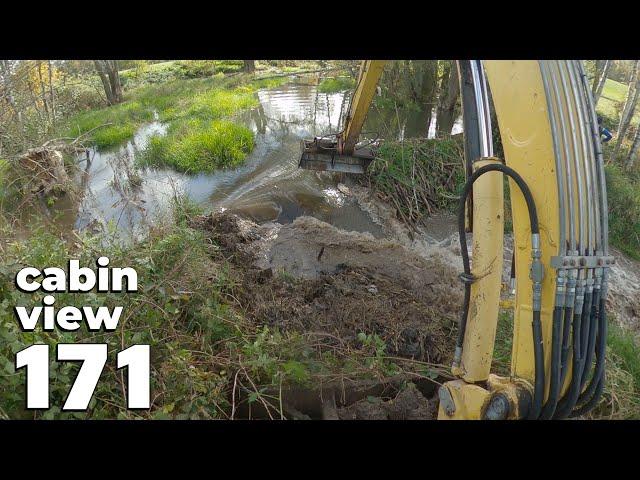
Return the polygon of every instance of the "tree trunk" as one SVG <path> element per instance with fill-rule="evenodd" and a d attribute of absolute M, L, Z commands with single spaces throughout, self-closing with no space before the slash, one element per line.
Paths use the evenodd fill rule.
<path fill-rule="evenodd" d="M 598 102 L 603 90 L 611 64 L 611 60 L 606 60 L 606 61 L 601 74 L 595 91 L 593 95 L 594 97 L 594 109 L 596 105 L 597 107 Z"/>
<path fill-rule="evenodd" d="M 639 152 L 640 148 L 640 123 L 637 127 L 632 145 L 626 160 L 625 165 L 626 168 L 631 168 L 634 164 Z"/>
<path fill-rule="evenodd" d="M 11 74 L 11 68 L 8 60 L 0 60 L 0 67 L 3 86 L 5 94 L 4 96 L 7 102 L 13 111 L 16 119 L 21 130 L 23 129 L 22 112 L 17 106 L 13 92 L 13 88 Z"/>
<path fill-rule="evenodd" d="M 629 126 L 633 118 L 640 91 L 640 78 L 638 70 L 640 67 L 640 62 L 637 61 L 628 89 L 627 96 L 623 109 L 618 127 L 617 138 L 614 153 L 614 158 L 616 158 L 618 154 L 623 141 L 625 137 Z"/>
<path fill-rule="evenodd" d="M 446 68 L 440 86 L 440 95 L 436 123 L 437 136 L 450 135 L 452 130 L 455 119 L 455 109 L 459 95 L 459 86 L 458 73 L 455 61 L 450 61 L 447 70 Z"/>
<path fill-rule="evenodd" d="M 244 68 L 245 72 L 250 73 L 254 73 L 255 71 L 255 60 L 244 60 Z"/>
<path fill-rule="evenodd" d="M 602 68 L 606 60 L 595 60 L 594 63 L 594 74 L 592 79 L 591 80 L 592 84 L 591 88 L 592 92 L 592 94 L 594 94 L 597 88 L 598 82 Z"/>
<path fill-rule="evenodd" d="M 56 114 L 55 97 L 52 80 L 53 74 L 52 69 L 52 65 L 50 60 L 48 60 L 48 70 L 49 92 L 49 98 L 51 107 L 52 115 L 52 122 L 55 127 L 56 121 Z"/>
<path fill-rule="evenodd" d="M 43 79 L 42 72 L 42 62 L 37 60 L 37 69 L 40 91 L 40 97 L 43 104 L 44 109 L 46 117 L 46 124 L 45 128 L 48 128 L 51 122 L 50 118 L 51 118 L 45 90 L 45 83 Z"/>
<path fill-rule="evenodd" d="M 117 65 L 117 61 L 113 60 L 94 60 L 94 65 L 103 85 L 108 104 L 113 105 L 122 102 L 122 93 Z"/>
<path fill-rule="evenodd" d="M 118 65 L 117 60 L 112 60 L 107 62 L 109 67 L 107 74 L 108 73 L 112 91 L 114 95 L 115 103 L 119 103 L 122 102 L 122 89 L 119 77 Z"/>
<path fill-rule="evenodd" d="M 427 61 L 424 70 L 419 95 L 419 101 L 425 106 L 426 118 L 426 129 L 425 136 L 428 136 L 432 118 L 433 108 L 436 103 L 438 61 Z"/>

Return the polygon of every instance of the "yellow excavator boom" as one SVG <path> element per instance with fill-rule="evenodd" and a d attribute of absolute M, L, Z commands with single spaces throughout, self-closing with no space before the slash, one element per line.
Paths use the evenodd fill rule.
<path fill-rule="evenodd" d="M 461 276 L 466 291 L 452 369 L 455 380 L 446 383 L 439 389 L 439 419 L 546 419 L 578 416 L 590 410 L 598 402 L 605 383 L 604 364 L 606 341 L 606 300 L 608 270 L 615 260 L 609 255 L 606 190 L 601 144 L 594 105 L 581 61 L 457 61 L 462 99 L 467 180 L 460 201 L 458 220 L 464 271 Z M 316 169 L 363 173 L 373 154 L 358 155 L 358 139 L 385 61 L 363 60 L 344 129 L 333 142 L 315 139 L 305 144 L 301 166 Z M 503 265 L 504 175 L 508 176 L 513 230 L 515 300 L 513 315 L 513 336 L 510 375 L 502 377 L 491 373 L 497 324 L 500 310 Z M 494 157 L 490 105 L 491 99 L 498 122 L 505 159 Z M 466 234 L 469 226 L 474 226 L 471 259 L 467 253 Z"/>

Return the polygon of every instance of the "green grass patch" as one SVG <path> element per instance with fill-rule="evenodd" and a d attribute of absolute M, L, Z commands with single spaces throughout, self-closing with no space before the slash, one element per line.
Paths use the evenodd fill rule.
<path fill-rule="evenodd" d="M 615 133 L 619 123 L 621 114 L 628 90 L 628 85 L 611 79 L 607 79 L 597 106 L 597 112 L 603 119 L 603 124 L 613 132 Z M 631 124 L 636 125 L 640 120 L 640 109 L 636 108 Z"/>
<path fill-rule="evenodd" d="M 496 331 L 496 335 L 492 365 L 492 370 L 497 374 L 504 376 L 510 375 L 510 369 L 512 349 L 513 331 L 513 310 L 501 310 L 499 314 Z"/>
<path fill-rule="evenodd" d="M 354 88 L 355 84 L 355 80 L 351 77 L 345 76 L 340 76 L 336 77 L 332 77 L 324 78 L 318 86 L 318 91 L 322 93 L 334 93 L 343 91 L 348 90 Z"/>
<path fill-rule="evenodd" d="M 640 395 L 640 343 L 633 332 L 613 322 L 610 322 L 608 333 L 607 342 L 608 347 L 613 355 L 617 358 L 621 367 L 631 375 L 636 390 Z"/>
<path fill-rule="evenodd" d="M 253 148 L 254 144 L 253 132 L 246 127 L 222 120 L 203 121 L 192 119 L 181 123 L 172 125 L 167 135 L 152 137 L 147 148 L 140 159 L 143 164 L 158 166 L 163 165 L 168 165 L 179 171 L 191 173 L 202 172 L 211 172 L 221 168 L 228 168 L 240 165 Z"/>
<path fill-rule="evenodd" d="M 138 126 L 153 119 L 153 111 L 141 102 L 137 101 L 129 101 L 121 104 L 100 109 L 81 113 L 72 117 L 66 121 L 63 129 L 62 136 L 69 137 L 77 137 L 84 134 L 88 134 L 85 141 L 93 144 L 101 150 L 119 145 L 132 138 L 135 131 Z"/>
<path fill-rule="evenodd" d="M 640 179 L 637 173 L 624 170 L 620 167 L 612 164 L 605 167 L 609 208 L 609 233 L 611 243 L 631 257 L 640 260 Z"/>

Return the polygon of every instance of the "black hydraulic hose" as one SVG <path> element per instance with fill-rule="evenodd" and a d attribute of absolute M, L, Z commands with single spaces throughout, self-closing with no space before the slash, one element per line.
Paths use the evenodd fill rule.
<path fill-rule="evenodd" d="M 514 280 L 516 276 L 515 259 L 515 247 L 512 253 L 511 263 L 510 274 L 510 279 L 513 280 Z"/>
<path fill-rule="evenodd" d="M 583 316 L 579 313 L 574 313 L 573 324 L 573 336 L 572 340 L 573 346 L 572 377 L 570 386 L 568 392 L 558 404 L 554 418 L 558 419 L 565 418 L 570 414 L 576 403 L 579 397 L 580 391 L 580 381 L 584 362 L 582 357 L 581 344 L 581 328 Z"/>
<path fill-rule="evenodd" d="M 528 417 L 529 420 L 536 420 L 540 417 L 544 396 L 545 383 L 544 360 L 543 343 L 541 321 L 540 317 L 541 313 L 534 310 L 532 326 L 533 330 L 535 373 L 534 392 L 534 396 L 531 408 Z"/>
<path fill-rule="evenodd" d="M 563 337 L 562 345 L 561 364 L 561 368 L 560 385 L 563 386 L 569 369 L 568 362 L 570 347 L 569 341 L 571 329 L 571 321 L 573 314 L 573 306 L 568 305 L 564 307 L 564 314 Z"/>
<path fill-rule="evenodd" d="M 522 177 L 513 169 L 505 165 L 496 163 L 481 167 L 472 174 L 465 184 L 459 200 L 458 211 L 458 227 L 464 271 L 461 277 L 465 285 L 465 291 L 462 315 L 461 316 L 454 363 L 458 363 L 460 358 L 464 341 L 471 293 L 471 285 L 475 279 L 471 272 L 466 240 L 465 221 L 465 206 L 468 196 L 475 181 L 483 174 L 494 171 L 499 171 L 513 179 L 523 194 L 528 210 L 532 236 L 539 236 L 539 225 L 536 207 L 530 189 Z M 535 368 L 535 376 L 534 397 L 528 419 L 537 419 L 542 409 L 545 381 L 543 343 L 541 322 L 539 309 L 534 309 L 532 324 L 534 346 Z"/>
<path fill-rule="evenodd" d="M 607 317 L 605 307 L 606 302 L 601 296 L 599 300 L 598 313 L 599 324 L 596 351 L 596 366 L 590 384 L 580 396 L 577 403 L 579 405 L 586 401 L 587 403 L 580 407 L 578 411 L 582 411 L 582 409 L 589 405 L 589 409 L 596 405 L 599 400 L 604 384 L 606 347 L 607 327 Z M 601 387 L 597 384 L 602 382 Z M 572 414 L 578 415 L 577 411 Z"/>
<path fill-rule="evenodd" d="M 581 351 L 585 360 L 584 370 L 588 369 L 587 368 L 586 357 L 589 340 L 591 331 L 592 321 L 592 292 L 585 292 L 582 318 L 583 318 L 582 324 L 581 339 Z M 580 378 L 581 386 L 583 385 L 582 378 L 582 374 Z"/>
<path fill-rule="evenodd" d="M 593 394 L 589 401 L 571 413 L 571 417 L 577 417 L 589 412 L 592 408 L 596 406 L 599 401 L 604 389 L 605 379 L 606 374 L 605 375 L 604 369 L 598 379 L 594 384 L 595 386 Z"/>
<path fill-rule="evenodd" d="M 556 306 L 553 310 L 551 364 L 551 372 L 549 396 L 540 416 L 540 419 L 547 420 L 552 418 L 556 408 L 561 388 L 561 356 L 562 352 L 561 348 L 563 339 L 562 335 L 563 321 L 563 307 Z"/>
<path fill-rule="evenodd" d="M 589 336 L 587 346 L 585 353 L 585 365 L 581 379 L 581 390 L 583 390 L 587 382 L 589 374 L 591 371 L 592 363 L 595 352 L 596 337 L 599 327 L 599 320 L 598 316 L 599 314 L 598 310 L 600 297 L 600 289 L 595 289 L 592 299 Z"/>

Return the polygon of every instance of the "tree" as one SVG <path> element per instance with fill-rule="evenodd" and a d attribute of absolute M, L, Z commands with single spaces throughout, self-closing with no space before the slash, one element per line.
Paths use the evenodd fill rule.
<path fill-rule="evenodd" d="M 255 60 L 244 60 L 244 68 L 245 72 L 250 73 L 254 73 L 255 71 Z"/>
<path fill-rule="evenodd" d="M 640 93 L 640 74 L 639 70 L 640 66 L 640 61 L 636 61 L 634 69 L 629 82 L 627 94 L 625 102 L 618 127 L 617 138 L 614 153 L 614 158 L 618 155 L 620 148 L 625 137 L 629 126 L 634 115 L 639 93 Z"/>
<path fill-rule="evenodd" d="M 454 61 L 449 61 L 445 67 L 440 84 L 440 95 L 437 113 L 436 126 L 438 137 L 445 135 L 450 135 L 452 130 L 455 119 L 455 109 L 460 92 L 457 67 Z"/>
<path fill-rule="evenodd" d="M 606 60 L 597 84 L 595 89 L 593 93 L 594 101 L 594 107 L 596 106 L 602 93 L 608 74 L 609 70 L 611 66 L 611 60 Z"/>
<path fill-rule="evenodd" d="M 634 164 L 639 152 L 640 148 L 640 122 L 636 129 L 633 142 L 625 163 L 625 168 L 631 168 Z"/>
<path fill-rule="evenodd" d="M 105 92 L 108 105 L 113 105 L 122 102 L 122 91 L 119 76 L 117 60 L 94 60 L 94 64 L 97 72 L 102 82 Z"/>

